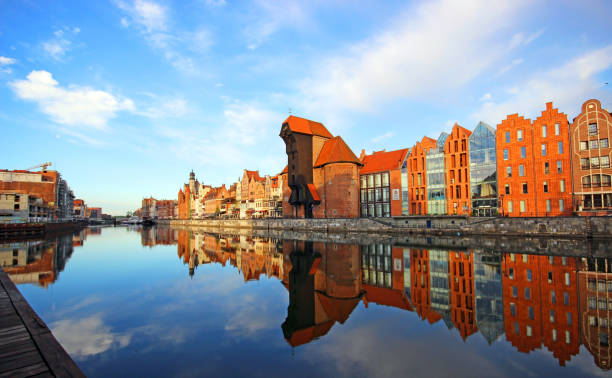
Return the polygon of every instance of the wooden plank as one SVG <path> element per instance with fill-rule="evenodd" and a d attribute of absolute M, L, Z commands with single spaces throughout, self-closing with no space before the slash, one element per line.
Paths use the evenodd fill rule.
<path fill-rule="evenodd" d="M 0 351 L 0 359 L 8 358 L 11 356 L 32 351 L 38 352 L 38 350 L 32 341 L 28 339 L 28 343 L 23 343 L 25 342 L 15 344 L 11 344 L 11 348 Z"/>
<path fill-rule="evenodd" d="M 43 373 L 34 375 L 29 377 L 30 378 L 54 378 L 55 376 L 49 372 L 45 372 Z"/>
<path fill-rule="evenodd" d="M 49 369 L 45 363 L 42 362 L 37 364 L 15 369 L 11 371 L 0 373 L 0 377 L 23 378 L 30 377 L 34 375 L 39 374 L 46 372 L 49 372 Z"/>
<path fill-rule="evenodd" d="M 69 377 L 86 377 L 55 338 L 45 323 L 34 311 L 23 297 L 15 285 L 0 267 L 0 292 L 4 291 L 8 296 L 17 316 L 21 321 L 26 332 L 9 322 L 5 328 L 5 334 L 0 329 L 0 352 L 10 353 L 7 349 L 9 345 L 19 345 L 23 348 L 27 348 L 22 341 L 31 340 L 37 349 L 35 352 L 26 352 L 19 355 L 13 360 L 3 358 L 0 362 L 0 371 L 7 373 L 6 369 L 15 368 L 5 376 L 17 377 L 21 376 L 26 377 L 51 371 L 54 376 Z M 6 302 L 7 298 L 0 298 L 1 302 Z"/>

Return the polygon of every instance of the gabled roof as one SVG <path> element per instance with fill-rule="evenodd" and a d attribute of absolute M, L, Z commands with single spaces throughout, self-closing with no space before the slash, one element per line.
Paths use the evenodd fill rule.
<path fill-rule="evenodd" d="M 360 174 L 364 174 L 401 168 L 401 165 L 405 159 L 409 151 L 407 148 L 398 150 L 386 152 L 382 151 L 373 153 L 373 154 L 364 156 L 362 163 L 365 165 L 360 169 Z"/>
<path fill-rule="evenodd" d="M 330 138 L 334 137 L 326 128 L 322 123 L 317 122 L 302 118 L 291 115 L 282 124 L 288 124 L 290 130 L 294 132 L 309 135 L 315 135 Z"/>
<path fill-rule="evenodd" d="M 287 164 L 281 173 L 281 175 L 284 174 L 288 173 L 288 166 Z"/>
<path fill-rule="evenodd" d="M 344 162 L 345 163 L 354 163 L 358 165 L 363 165 L 356 156 L 340 136 L 331 138 L 325 142 L 314 166 L 314 168 L 321 167 L 328 164 Z"/>
<path fill-rule="evenodd" d="M 249 180 L 253 178 L 257 181 L 260 181 L 264 178 L 260 177 L 260 176 L 258 171 L 250 171 L 245 169 L 245 171 Z"/>
<path fill-rule="evenodd" d="M 468 136 L 469 137 L 472 133 L 471 131 L 463 127 L 456 123 L 455 123 L 451 132 L 451 136 L 452 135 L 455 129 L 462 132 Z"/>

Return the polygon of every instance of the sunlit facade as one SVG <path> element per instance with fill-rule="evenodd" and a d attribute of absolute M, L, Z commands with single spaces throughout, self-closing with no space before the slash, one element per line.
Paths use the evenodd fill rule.
<path fill-rule="evenodd" d="M 441 215 L 446 214 L 445 187 L 444 147 L 448 134 L 443 132 L 440 135 L 437 141 L 437 148 L 431 152 L 426 156 L 427 186 L 427 204 L 428 214 L 435 215 Z"/>

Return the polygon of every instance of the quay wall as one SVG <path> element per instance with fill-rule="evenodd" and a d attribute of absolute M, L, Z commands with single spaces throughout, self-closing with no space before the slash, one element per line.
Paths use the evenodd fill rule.
<path fill-rule="evenodd" d="M 322 233 L 363 233 L 395 236 L 400 235 L 466 235 L 559 237 L 582 238 L 612 238 L 612 217 L 564 217 L 514 218 L 503 217 L 485 218 L 475 218 L 459 216 L 420 216 L 414 217 L 375 218 L 305 219 L 272 218 L 268 219 L 209 219 L 187 220 L 161 220 L 157 223 L 183 227 L 201 227 L 222 232 L 238 229 L 257 230 L 277 230 Z"/>

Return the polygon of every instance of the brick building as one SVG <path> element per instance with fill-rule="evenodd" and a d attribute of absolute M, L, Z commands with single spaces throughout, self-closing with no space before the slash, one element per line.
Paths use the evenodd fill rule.
<path fill-rule="evenodd" d="M 291 213 L 283 216 L 302 218 L 351 218 L 359 216 L 359 167 L 363 165 L 340 136 L 333 137 L 323 124 L 294 116 L 290 116 L 283 123 L 280 135 L 286 145 L 286 151 L 288 158 L 288 183 L 291 193 L 288 201 L 291 206 Z"/>
<path fill-rule="evenodd" d="M 455 123 L 445 143 L 446 198 L 447 210 L 447 214 L 452 215 L 469 215 L 471 212 L 471 201 L 470 178 L 469 173 L 470 169 L 469 160 L 469 138 L 472 133 L 468 130 Z"/>
<path fill-rule="evenodd" d="M 535 181 L 533 164 L 534 160 L 532 127 L 530 119 L 526 119 L 516 114 L 511 114 L 497 126 L 496 138 L 498 183 L 500 194 L 500 206 L 502 215 L 511 216 L 535 216 L 536 212 L 535 195 Z"/>
<path fill-rule="evenodd" d="M 431 151 L 433 152 L 437 146 L 436 140 L 428 137 L 424 137 L 421 141 L 416 143 L 411 150 L 407 161 L 409 175 L 408 180 L 409 204 L 409 211 L 410 215 L 422 215 L 427 214 L 427 182 L 426 155 Z"/>
<path fill-rule="evenodd" d="M 408 202 L 408 198 L 403 198 L 401 194 L 408 191 L 408 187 L 402 187 L 402 169 L 405 165 L 409 149 L 402 149 L 393 151 L 375 151 L 370 155 L 366 155 L 364 150 L 359 158 L 363 165 L 359 172 L 360 176 L 360 196 L 361 216 L 364 217 L 383 217 L 406 215 L 402 210 L 407 206 L 403 206 L 403 202 Z"/>
<path fill-rule="evenodd" d="M 612 187 L 611 183 L 612 171 L 610 164 L 612 153 L 610 146 L 610 140 L 612 136 L 612 117 L 610 113 L 601 107 L 599 100 L 592 99 L 585 102 L 582 106 L 582 111 L 574 120 L 570 126 L 572 177 L 574 195 L 573 210 L 580 215 L 606 215 L 612 213 Z"/>
<path fill-rule="evenodd" d="M 475 296 L 474 283 L 473 254 L 471 250 L 469 251 L 449 251 L 450 304 L 451 318 L 454 325 L 459 332 L 463 340 L 477 332 L 475 312 Z"/>
<path fill-rule="evenodd" d="M 533 121 L 533 142 L 534 160 L 533 164 L 535 183 L 535 216 L 548 216 L 571 215 L 571 185 L 570 148 L 567 115 L 559 112 L 550 101 L 546 104 L 546 108 L 537 119 Z"/>

